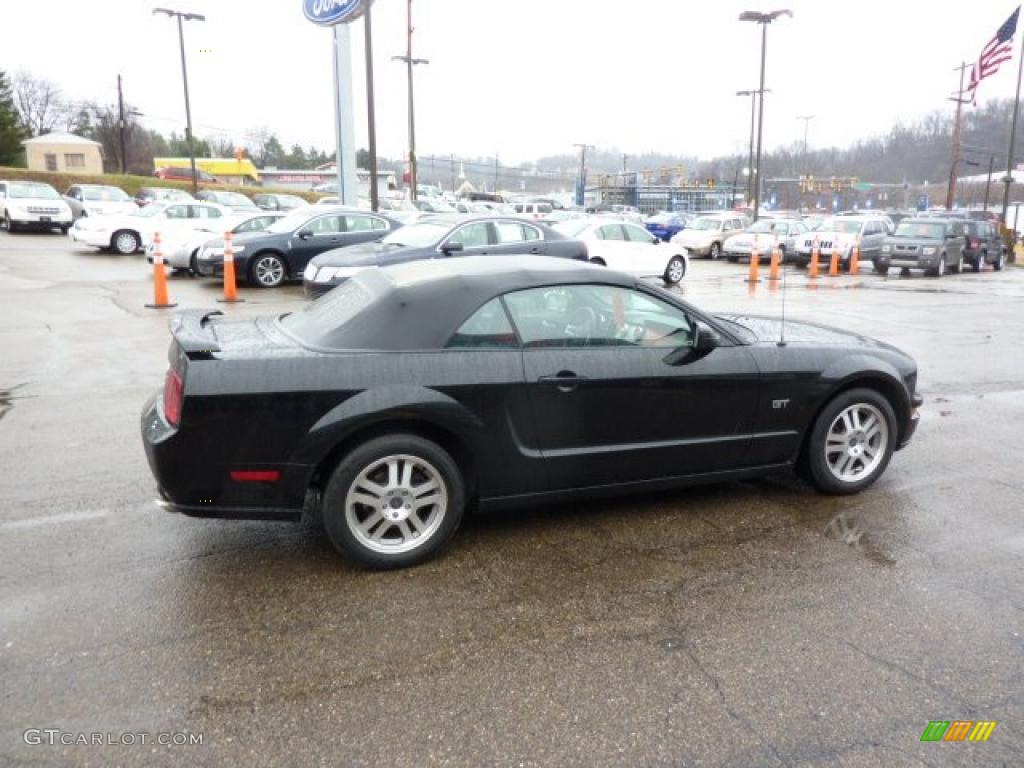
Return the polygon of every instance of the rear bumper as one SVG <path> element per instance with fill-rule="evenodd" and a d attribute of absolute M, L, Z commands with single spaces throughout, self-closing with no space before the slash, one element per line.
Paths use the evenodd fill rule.
<path fill-rule="evenodd" d="M 74 242 L 98 248 L 108 248 L 111 244 L 111 237 L 109 232 L 92 230 L 81 230 L 77 226 L 73 226 L 68 233 L 69 238 Z"/>
<path fill-rule="evenodd" d="M 178 429 L 168 424 L 164 418 L 161 396 L 158 392 L 145 403 L 141 419 L 141 433 L 147 460 L 157 485 L 160 507 L 189 516 L 246 520 L 300 520 L 312 467 L 304 465 L 277 464 L 272 467 L 228 461 L 220 461 L 217 446 L 205 441 L 190 440 Z M 270 469 L 280 469 L 281 476 L 278 482 L 234 482 L 230 476 L 234 469 Z"/>

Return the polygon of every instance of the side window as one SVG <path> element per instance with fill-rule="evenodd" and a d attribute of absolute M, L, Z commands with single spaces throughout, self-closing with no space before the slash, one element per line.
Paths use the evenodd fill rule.
<path fill-rule="evenodd" d="M 171 206 L 166 209 L 165 216 L 168 219 L 185 219 L 190 218 L 189 213 L 189 206 L 177 205 L 175 206 Z"/>
<path fill-rule="evenodd" d="M 522 228 L 525 240 L 530 241 L 540 240 L 543 239 L 540 231 L 532 226 L 523 224 Z"/>
<path fill-rule="evenodd" d="M 464 249 L 487 246 L 489 243 L 489 228 L 487 222 L 478 222 L 461 227 L 446 241 L 449 243 L 461 243 Z"/>
<path fill-rule="evenodd" d="M 445 347 L 451 348 L 518 348 L 517 337 L 500 300 L 496 298 L 486 303 L 466 320 L 453 335 Z"/>
<path fill-rule="evenodd" d="M 649 244 L 653 242 L 653 236 L 647 231 L 638 227 L 630 225 L 622 225 L 627 238 L 630 242 L 640 242 Z"/>
<path fill-rule="evenodd" d="M 198 206 L 194 205 L 189 207 L 192 209 L 191 218 L 210 219 L 220 218 L 222 214 L 221 210 L 219 209 L 208 206 Z"/>
<path fill-rule="evenodd" d="M 525 240 L 524 232 L 526 228 L 518 223 L 506 221 L 500 221 L 495 223 L 498 244 L 508 244 L 520 242 Z"/>
<path fill-rule="evenodd" d="M 386 229 L 383 220 L 371 216 L 359 215 L 345 215 L 346 232 L 362 232 Z"/>
<path fill-rule="evenodd" d="M 614 240 L 621 241 L 625 240 L 621 225 L 614 224 L 612 225 L 603 225 L 598 231 L 598 238 L 602 240 Z"/>
<path fill-rule="evenodd" d="M 663 348 L 675 348 L 693 344 L 693 326 L 684 312 L 676 307 L 640 292 L 616 286 L 598 285 L 573 285 L 530 289 L 506 294 L 505 301 L 524 346 L 528 347 L 587 348 L 604 348 L 617 346 Z"/>
<path fill-rule="evenodd" d="M 313 220 L 305 228 L 310 230 L 316 235 L 326 235 L 339 233 L 344 231 L 345 216 L 324 216 Z"/>

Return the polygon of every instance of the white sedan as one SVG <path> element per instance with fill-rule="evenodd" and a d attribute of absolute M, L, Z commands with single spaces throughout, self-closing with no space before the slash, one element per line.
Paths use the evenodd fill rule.
<path fill-rule="evenodd" d="M 231 213 L 221 205 L 198 201 L 184 202 L 154 202 L 132 214 L 81 218 L 71 228 L 69 234 L 73 241 L 104 250 L 112 250 L 121 254 L 131 254 L 148 245 L 158 231 L 163 239 L 174 238 L 203 228 L 214 231 L 221 227 L 221 222 Z"/>
<path fill-rule="evenodd" d="M 276 221 L 285 216 L 286 211 L 262 210 L 258 213 L 246 214 L 233 214 L 224 219 L 206 219 L 199 229 L 170 233 L 166 239 L 162 238 L 161 248 L 164 262 L 174 270 L 198 274 L 196 263 L 198 252 L 202 246 L 212 239 L 221 239 L 227 230 L 235 234 L 264 231 Z M 156 247 L 153 241 L 146 246 L 147 262 L 153 263 Z"/>
<path fill-rule="evenodd" d="M 688 267 L 688 255 L 686 250 L 661 241 L 642 226 L 628 221 L 610 220 L 604 217 L 565 221 L 554 225 L 554 229 L 567 237 L 583 241 L 586 245 L 590 262 L 640 277 L 656 277 L 671 285 L 679 283 L 686 274 Z"/>

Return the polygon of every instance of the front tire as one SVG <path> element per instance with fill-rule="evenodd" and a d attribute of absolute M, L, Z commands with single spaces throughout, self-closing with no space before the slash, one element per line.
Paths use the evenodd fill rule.
<path fill-rule="evenodd" d="M 337 549 L 365 567 L 383 569 L 407 567 L 421 563 L 436 555 L 453 536 L 461 521 L 465 504 L 464 480 L 457 464 L 445 450 L 435 443 L 412 434 L 394 434 L 375 438 L 357 448 L 344 458 L 332 474 L 324 493 L 323 516 L 326 534 Z"/>
<path fill-rule="evenodd" d="M 9 212 L 5 212 L 4 222 L 5 228 L 9 233 L 14 233 L 16 230 L 16 226 L 15 222 L 11 218 Z"/>
<path fill-rule="evenodd" d="M 709 252 L 709 256 L 711 260 L 718 260 L 721 255 L 721 244 L 716 242 L 711 245 Z"/>
<path fill-rule="evenodd" d="M 1006 257 L 1005 251 L 1000 251 L 997 261 L 993 263 L 993 269 L 996 271 L 1002 271 L 1005 265 Z"/>
<path fill-rule="evenodd" d="M 858 388 L 841 393 L 825 406 L 813 425 L 806 449 L 805 464 L 810 482 L 823 493 L 842 495 L 856 493 L 873 484 L 886 469 L 897 441 L 897 422 L 892 406 L 886 398 L 874 389 Z"/>
<path fill-rule="evenodd" d="M 663 276 L 663 281 L 668 285 L 676 285 L 683 279 L 686 273 L 686 261 L 681 256 L 677 255 L 671 258 L 667 266 Z"/>
<path fill-rule="evenodd" d="M 945 254 L 941 255 L 937 266 L 928 272 L 929 276 L 938 278 L 944 276 L 946 271 Z"/>
<path fill-rule="evenodd" d="M 962 251 L 958 257 L 957 263 L 950 268 L 950 271 L 954 274 L 959 274 L 963 273 L 964 269 L 964 259 Z"/>
<path fill-rule="evenodd" d="M 139 237 L 132 232 L 127 230 L 122 230 L 115 233 L 111 239 L 111 250 L 122 255 L 129 255 L 135 253 L 140 246 Z"/>
<path fill-rule="evenodd" d="M 979 254 L 973 265 L 976 273 L 982 272 L 987 258 L 985 253 L 979 253 Z"/>
<path fill-rule="evenodd" d="M 269 253 L 264 253 L 255 258 L 250 268 L 249 273 L 250 282 L 261 288 L 275 288 L 283 284 L 287 276 L 287 272 L 284 262 L 279 256 Z"/>

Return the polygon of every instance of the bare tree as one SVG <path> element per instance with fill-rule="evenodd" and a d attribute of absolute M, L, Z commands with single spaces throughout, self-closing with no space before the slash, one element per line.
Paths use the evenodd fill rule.
<path fill-rule="evenodd" d="M 75 112 L 64 97 L 60 88 L 53 82 L 23 71 L 16 74 L 12 79 L 12 87 L 15 103 L 25 128 L 34 136 L 40 135 L 58 128 L 72 127 L 75 123 L 75 117 L 68 116 Z"/>

